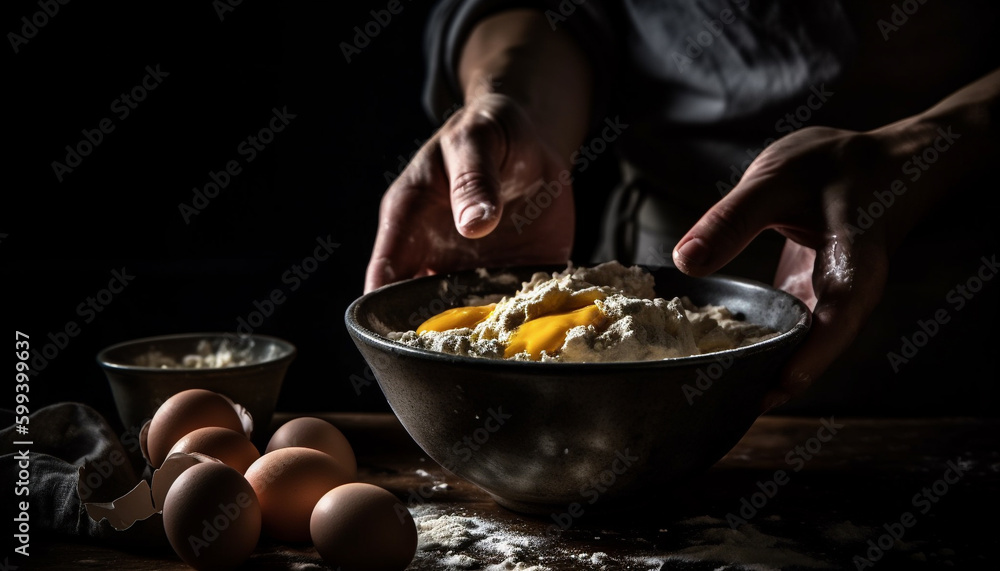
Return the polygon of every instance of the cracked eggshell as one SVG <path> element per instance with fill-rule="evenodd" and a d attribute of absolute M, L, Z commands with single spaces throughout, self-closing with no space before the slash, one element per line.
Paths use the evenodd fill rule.
<path fill-rule="evenodd" d="M 140 446 L 143 456 L 149 464 L 155 468 L 160 466 L 174 445 L 186 435 L 200 428 L 211 426 L 218 426 L 243 433 L 250 439 L 253 429 L 253 420 L 248 410 L 225 395 L 204 389 L 189 389 L 175 394 L 162 403 L 152 418 L 142 428 L 139 436 Z"/>
<path fill-rule="evenodd" d="M 97 522 L 105 520 L 115 529 L 119 531 L 127 530 L 136 523 L 161 514 L 165 498 L 170 487 L 179 476 L 190 467 L 203 463 L 222 463 L 218 460 L 202 454 L 177 453 L 170 456 L 164 461 L 161 467 L 153 472 L 150 483 L 143 479 L 129 492 L 113 501 L 84 503 L 83 507 L 91 519 Z M 83 497 L 86 478 L 96 470 L 85 465 L 79 469 L 78 494 Z"/>

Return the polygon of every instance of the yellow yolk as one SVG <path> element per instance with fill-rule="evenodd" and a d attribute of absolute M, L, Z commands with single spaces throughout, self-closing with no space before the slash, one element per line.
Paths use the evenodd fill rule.
<path fill-rule="evenodd" d="M 417 333 L 421 334 L 427 331 L 444 331 L 461 328 L 473 328 L 488 317 L 489 313 L 493 310 L 496 304 L 492 304 L 484 306 L 459 307 L 446 310 L 424 321 L 417 329 Z"/>
<path fill-rule="evenodd" d="M 517 328 L 505 350 L 504 357 L 508 358 L 527 350 L 532 360 L 539 360 L 543 350 L 551 354 L 557 351 L 563 344 L 569 330 L 575 327 L 581 326 L 596 325 L 604 316 L 596 304 L 592 304 L 568 312 L 551 314 L 527 321 Z"/>
<path fill-rule="evenodd" d="M 564 302 L 560 308 L 560 311 L 566 311 L 581 308 L 593 304 L 595 300 L 604 299 L 605 295 L 598 290 L 591 290 L 587 291 L 578 291 L 570 295 L 569 299 Z"/>
<path fill-rule="evenodd" d="M 508 358 L 525 351 L 529 354 L 532 360 L 540 360 L 542 350 L 552 354 L 561 348 L 570 329 L 580 326 L 596 325 L 602 321 L 603 314 L 594 302 L 605 297 L 598 289 L 571 293 L 557 292 L 544 298 L 541 305 L 534 309 L 542 314 L 523 323 L 513 332 L 503 357 Z M 440 332 L 462 328 L 474 328 L 489 317 L 496 304 L 483 306 L 458 307 L 447 310 L 424 321 L 417 329 L 418 335 L 430 331 Z"/>

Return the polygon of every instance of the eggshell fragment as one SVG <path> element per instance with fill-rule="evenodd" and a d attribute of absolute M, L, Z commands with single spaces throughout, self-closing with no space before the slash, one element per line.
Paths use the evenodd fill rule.
<path fill-rule="evenodd" d="M 162 512 L 165 497 L 174 481 L 188 468 L 201 463 L 220 463 L 217 459 L 199 454 L 184 454 L 178 453 L 170 456 L 164 461 L 161 467 L 153 472 L 150 483 L 143 479 L 129 492 L 110 502 L 91 502 L 82 504 L 93 521 L 107 520 L 111 526 L 120 531 L 128 529 L 138 521 L 142 521 Z M 81 487 L 91 472 L 86 464 L 79 469 Z"/>
<path fill-rule="evenodd" d="M 162 463 L 175 443 L 187 434 L 199 428 L 210 426 L 218 426 L 245 433 L 249 437 L 252 430 L 252 419 L 247 411 L 224 395 L 203 389 L 189 389 L 173 395 L 160 405 L 153 417 L 143 428 L 140 434 L 140 444 L 144 455 L 151 465 L 158 468 Z"/>
<path fill-rule="evenodd" d="M 312 417 L 302 417 L 285 422 L 272 436 L 265 450 L 268 453 L 278 449 L 290 447 L 303 447 L 315 449 L 328 454 L 350 470 L 352 481 L 357 475 L 357 465 L 355 453 L 344 434 L 332 424 L 323 419 Z"/>
<path fill-rule="evenodd" d="M 291 447 L 279 449 L 263 455 L 249 467 L 245 475 L 258 497 L 263 515 L 263 530 L 270 536 L 281 541 L 306 542 L 310 540 L 309 529 L 311 513 L 316 503 L 327 491 L 352 480 L 350 470 L 327 454 L 313 449 L 301 447 Z"/>
<path fill-rule="evenodd" d="M 170 450 L 170 454 L 197 452 L 217 459 L 243 474 L 256 459 L 260 457 L 260 453 L 245 434 L 225 428 L 215 426 L 199 428 L 189 433 L 176 442 Z"/>
<path fill-rule="evenodd" d="M 310 534 L 317 551 L 331 567 L 345 571 L 400 571 L 406 568 L 415 555 L 418 537 L 415 525 L 410 513 L 398 498 L 390 492 L 377 486 L 365 483 L 349 483 L 328 491 L 317 503 L 310 517 Z"/>
<path fill-rule="evenodd" d="M 261 530 L 261 509 L 254 491 L 244 477 L 234 469 L 222 463 L 205 463 L 191 467 L 179 476 L 167 492 L 163 509 L 163 525 L 170 544 L 185 563 L 199 570 L 233 569 L 247 560 L 257 545 Z"/>

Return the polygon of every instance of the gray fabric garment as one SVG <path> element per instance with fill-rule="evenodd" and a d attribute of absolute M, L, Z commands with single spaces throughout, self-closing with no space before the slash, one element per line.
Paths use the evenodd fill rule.
<path fill-rule="evenodd" d="M 424 49 L 427 56 L 427 79 L 425 83 L 423 99 L 425 108 L 431 121 L 437 123 L 461 102 L 463 96 L 455 74 L 461 49 L 473 26 L 482 19 L 502 10 L 525 7 L 559 11 L 559 1 L 464 0 L 445 0 L 438 3 L 429 18 L 426 32 Z M 600 1 L 575 5 L 577 17 L 569 18 L 562 25 L 576 37 L 588 39 L 581 44 L 594 66 L 598 85 L 610 85 L 616 77 L 617 42 L 609 22 L 610 17 Z M 602 109 L 607 105 L 608 90 L 597 90 L 595 109 Z M 600 121 L 596 112 L 594 126 Z"/>
<path fill-rule="evenodd" d="M 567 30 L 579 39 L 595 70 L 598 95 L 611 93 L 638 111 L 631 116 L 655 124 L 718 125 L 720 121 L 739 121 L 753 116 L 770 104 L 797 100 L 815 84 L 833 79 L 853 47 L 852 33 L 837 2 L 756 2 L 717 0 L 656 2 L 638 0 L 605 3 L 591 0 L 579 5 L 556 1 L 514 2 L 499 0 L 447 0 L 438 4 L 430 19 L 426 39 L 428 74 L 424 99 L 430 117 L 440 117 L 443 111 L 462 99 L 454 73 L 460 51 L 472 27 L 483 18 L 502 9 L 530 6 L 545 11 L 553 27 Z M 603 106 L 595 106 L 595 124 L 599 123 Z M 719 17 L 728 12 L 732 21 L 727 24 Z M 572 4 L 574 12 L 567 14 L 566 4 Z"/>
<path fill-rule="evenodd" d="M 465 39 L 478 20 L 505 8 L 531 6 L 544 12 L 553 27 L 570 31 L 585 51 L 596 73 L 596 100 L 591 126 L 599 127 L 606 117 L 619 118 L 629 126 L 613 145 L 626 173 L 621 189 L 609 198 L 603 244 L 593 259 L 642 260 L 662 242 L 668 251 L 694 220 L 737 183 L 751 161 L 771 142 L 803 126 L 827 125 L 864 131 L 924 110 L 944 96 L 1000 65 L 1000 35 L 995 33 L 1000 6 L 967 0 L 957 0 L 946 5 L 921 4 L 911 16 L 897 14 L 898 4 L 891 1 L 833 0 L 685 0 L 565 1 L 444 0 L 432 12 L 425 37 L 428 69 L 424 103 L 433 120 L 462 100 L 453 71 Z M 884 26 L 907 18 L 895 31 Z M 764 245 L 760 256 L 775 249 Z"/>
<path fill-rule="evenodd" d="M 760 2 L 709 0 L 598 2 L 506 2 L 494 0 L 451 1 L 440 2 L 431 17 L 426 38 L 429 71 L 424 103 L 431 117 L 438 117 L 462 99 L 454 74 L 463 41 L 477 21 L 499 10 L 517 6 L 533 6 L 545 11 L 552 27 L 566 29 L 578 39 L 594 67 L 597 85 L 592 127 L 621 115 L 608 109 L 625 109 L 628 127 L 614 145 L 627 164 L 624 185 L 610 198 L 602 248 L 593 259 L 649 263 L 649 248 L 670 250 L 689 225 L 719 198 L 718 182 L 728 183 L 732 168 L 745 170 L 749 152 L 758 152 L 774 134 L 775 111 L 809 99 L 815 87 L 835 79 L 854 48 L 853 35 L 838 2 Z M 673 211 L 680 214 L 663 218 L 657 214 Z"/>

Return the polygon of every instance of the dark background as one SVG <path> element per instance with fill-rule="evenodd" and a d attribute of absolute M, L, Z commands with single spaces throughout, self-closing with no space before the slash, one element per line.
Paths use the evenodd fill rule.
<path fill-rule="evenodd" d="M 57 401 L 83 401 L 116 420 L 111 393 L 94 357 L 104 346 L 139 337 L 198 331 L 231 331 L 277 288 L 287 297 L 255 331 L 290 340 L 300 350 L 283 387 L 277 408 L 292 411 L 389 410 L 375 383 L 356 394 L 350 377 L 365 377 L 365 364 L 346 332 L 342 315 L 349 303 L 362 294 L 364 272 L 374 239 L 379 201 L 390 179 L 436 127 L 420 100 L 424 71 L 422 35 L 432 2 L 409 1 L 348 64 L 341 50 L 387 1 L 336 3 L 242 3 L 219 17 L 213 2 L 67 3 L 14 52 L 9 43 L 2 49 L 7 97 L 4 192 L 0 220 L 0 271 L 5 326 L 28 333 L 39 350 L 74 320 L 81 329 L 31 381 L 31 410 Z M 1000 304 L 995 282 L 958 314 L 934 343 L 898 375 L 891 375 L 884 356 L 934 311 L 895 312 L 916 289 L 929 309 L 950 308 L 945 292 L 977 272 L 980 256 L 996 252 L 995 210 L 975 207 L 980 195 L 995 195 L 995 183 L 983 181 L 925 223 L 946 234 L 938 219 L 971 219 L 965 230 L 978 236 L 971 251 L 958 254 L 929 231 L 929 242 L 896 255 L 891 270 L 896 279 L 878 324 L 865 327 L 857 345 L 867 346 L 868 365 L 844 358 L 834 365 L 836 374 L 787 411 L 812 414 L 998 414 L 994 321 Z M 575 261 L 589 259 L 605 194 L 618 176 L 611 153 L 576 178 L 578 227 Z M 187 225 L 178 209 L 233 159 L 244 170 Z M 59 183 L 51 165 L 108 116 L 116 128 Z M 328 237 L 340 247 L 294 292 L 282 279 L 282 274 L 314 252 L 317 238 Z M 296 116 L 250 164 L 238 150 L 240 143 L 267 125 L 276 107 Z M 169 75 L 123 120 L 110 106 L 157 65 Z M 124 269 L 136 278 L 87 324 L 76 308 L 109 284 L 113 271 Z M 4 4 L 3 32 L 22 34 L 23 21 L 42 11 L 37 1 Z"/>
<path fill-rule="evenodd" d="M 55 401 L 82 400 L 115 419 L 112 395 L 94 356 L 105 346 L 138 337 L 197 331 L 232 331 L 277 287 L 287 297 L 255 332 L 278 336 L 294 343 L 300 351 L 287 376 L 277 408 L 285 410 L 389 410 L 375 383 L 356 394 L 350 375 L 364 376 L 366 365 L 345 331 L 343 316 L 348 304 L 362 294 L 364 273 L 375 235 L 378 206 L 387 182 L 435 128 L 420 102 L 424 70 L 422 35 L 432 2 L 402 1 L 402 10 L 348 63 L 339 47 L 373 19 L 369 11 L 386 9 L 386 0 L 342 3 L 243 3 L 219 16 L 213 3 L 67 3 L 15 54 L 8 41 L 3 51 L 8 101 L 5 164 L 15 182 L 5 188 L 0 241 L 5 325 L 31 335 L 33 348 L 40 349 L 72 319 L 81 329 L 31 382 L 32 411 Z M 239 160 L 244 170 L 187 225 L 178 209 L 231 160 Z M 106 116 L 116 128 L 59 183 L 50 163 L 66 159 L 65 145 L 75 145 Z M 250 164 L 237 150 L 240 143 L 267 125 L 276 107 L 297 116 Z M 317 238 L 328 237 L 340 247 L 294 292 L 281 275 L 314 251 Z M 141 82 L 148 65 L 170 74 L 124 120 L 111 110 L 112 102 Z M 77 306 L 107 286 L 113 271 L 124 268 L 136 278 L 98 314 L 77 313 Z M 40 8 L 37 2 L 11 2 L 4 5 L 4 31 L 18 33 Z M 580 182 L 580 192 L 615 177 L 611 158 Z M 584 253 L 592 244 L 593 232 L 583 232 L 578 247 Z"/>

